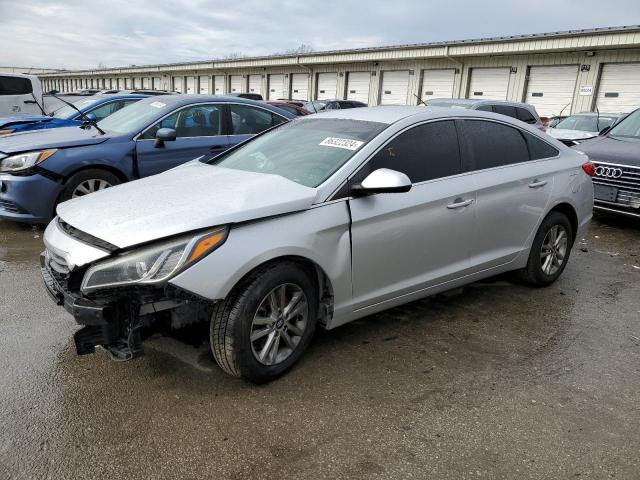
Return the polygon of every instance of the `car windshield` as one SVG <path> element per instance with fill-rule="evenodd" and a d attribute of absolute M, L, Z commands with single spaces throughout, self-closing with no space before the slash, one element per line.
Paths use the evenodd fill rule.
<path fill-rule="evenodd" d="M 60 108 L 53 113 L 52 117 L 60 119 L 67 119 L 74 116 L 78 112 L 70 106 L 65 104 Z M 101 99 L 91 98 L 85 98 L 87 97 L 77 100 L 71 102 L 78 110 L 82 110 L 91 106 L 99 101 Z"/>
<path fill-rule="evenodd" d="M 157 116 L 157 114 L 163 112 L 168 113 L 173 107 L 160 100 L 154 99 L 140 101 L 127 106 L 98 122 L 98 126 L 105 131 L 118 134 L 132 133 L 143 129 L 148 124 L 149 120 Z"/>
<path fill-rule="evenodd" d="M 607 127 L 611 126 L 615 121 L 617 117 L 611 117 L 601 116 L 598 118 L 595 114 L 594 116 L 588 115 L 574 115 L 566 118 L 558 123 L 554 128 L 592 132 L 598 132 Z"/>
<path fill-rule="evenodd" d="M 610 130 L 609 134 L 610 136 L 627 137 L 631 137 L 640 138 L 640 109 L 631 114 L 617 125 Z"/>
<path fill-rule="evenodd" d="M 312 119 L 308 117 L 285 124 L 256 138 L 238 149 L 215 159 L 211 163 L 222 167 L 260 173 L 279 175 L 300 184 L 310 187 L 316 187 L 327 179 L 359 150 L 388 126 L 383 123 L 342 119 Z"/>
<path fill-rule="evenodd" d="M 306 102 L 303 104 L 304 108 L 305 108 L 311 112 L 318 112 L 325 109 L 325 108 L 327 104 L 326 102 L 318 101 L 313 101 L 309 102 Z"/>

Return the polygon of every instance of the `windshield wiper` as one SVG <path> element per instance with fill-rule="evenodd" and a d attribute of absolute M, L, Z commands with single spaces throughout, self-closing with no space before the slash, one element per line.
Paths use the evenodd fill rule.
<path fill-rule="evenodd" d="M 69 106 L 79 113 L 84 120 L 85 123 L 94 127 L 99 131 L 101 135 L 105 135 L 107 133 L 98 126 L 96 121 L 91 119 L 83 112 L 70 102 L 66 101 L 54 94 L 50 94 L 55 98 Z"/>

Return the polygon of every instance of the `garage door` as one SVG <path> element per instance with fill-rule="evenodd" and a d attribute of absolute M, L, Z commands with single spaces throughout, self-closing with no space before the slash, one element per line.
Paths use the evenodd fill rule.
<path fill-rule="evenodd" d="M 335 99 L 337 95 L 337 73 L 319 73 L 317 77 L 317 93 L 316 98 L 320 100 L 327 99 Z"/>
<path fill-rule="evenodd" d="M 453 98 L 454 94 L 455 69 L 443 69 L 441 70 L 424 70 L 421 89 L 422 100 L 427 101 L 434 98 Z"/>
<path fill-rule="evenodd" d="M 270 74 L 268 77 L 268 100 L 275 100 L 284 98 L 283 94 L 284 76 L 283 74 Z"/>
<path fill-rule="evenodd" d="M 125 81 L 125 89 L 129 90 L 132 89 L 132 79 L 130 78 L 126 78 Z"/>
<path fill-rule="evenodd" d="M 150 89 L 151 87 L 151 78 L 149 77 L 144 77 L 142 80 L 142 87 L 145 89 Z"/>
<path fill-rule="evenodd" d="M 208 76 L 200 76 L 199 79 L 199 93 L 202 94 L 209 94 L 210 92 L 210 77 Z"/>
<path fill-rule="evenodd" d="M 161 77 L 153 77 L 152 82 L 152 88 L 156 90 L 162 90 L 162 82 Z"/>
<path fill-rule="evenodd" d="M 189 94 L 195 94 L 196 92 L 195 81 L 195 77 L 191 76 L 187 76 L 189 77 L 186 77 L 186 93 Z"/>
<path fill-rule="evenodd" d="M 535 106 L 538 113 L 542 116 L 548 116 L 559 115 L 561 111 L 569 113 L 574 94 L 576 81 L 578 73 L 578 66 L 573 65 L 571 66 L 540 66 L 530 67 L 525 101 Z"/>
<path fill-rule="evenodd" d="M 508 89 L 510 76 L 510 68 L 479 68 L 471 70 L 471 80 L 468 98 L 473 99 L 482 99 L 507 100 Z"/>
<path fill-rule="evenodd" d="M 369 103 L 369 98 L 370 82 L 371 76 L 370 72 L 348 72 L 347 77 L 347 100 L 354 100 L 366 103 Z"/>
<path fill-rule="evenodd" d="M 183 78 L 181 77 L 173 77 L 173 90 L 179 92 L 179 93 L 183 93 L 184 89 L 183 88 Z"/>
<path fill-rule="evenodd" d="M 117 81 L 118 89 L 123 90 L 121 89 L 125 89 L 125 79 L 123 78 L 118 78 Z"/>
<path fill-rule="evenodd" d="M 380 103 L 383 105 L 406 105 L 407 103 L 409 80 L 409 71 L 387 71 L 382 73 L 382 86 L 380 98 L 381 98 Z"/>
<path fill-rule="evenodd" d="M 240 76 L 239 75 L 235 75 L 230 77 L 230 82 L 231 92 L 229 93 L 245 93 L 244 83 L 244 79 Z"/>
<path fill-rule="evenodd" d="M 222 75 L 217 75 L 213 77 L 214 83 L 214 88 L 213 93 L 216 95 L 221 95 L 225 94 L 225 77 Z"/>
<path fill-rule="evenodd" d="M 249 78 L 249 93 L 263 94 L 262 93 L 262 76 L 260 75 L 250 75 Z"/>
<path fill-rule="evenodd" d="M 597 99 L 597 105 L 600 112 L 630 112 L 640 107 L 640 63 L 634 64 L 605 64 L 603 67 L 599 84 Z"/>
<path fill-rule="evenodd" d="M 309 99 L 308 90 L 308 74 L 292 74 L 291 87 L 291 99 L 303 100 L 305 101 Z"/>

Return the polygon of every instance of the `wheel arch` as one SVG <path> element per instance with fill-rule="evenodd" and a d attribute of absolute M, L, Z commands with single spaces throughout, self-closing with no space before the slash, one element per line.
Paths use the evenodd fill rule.
<path fill-rule="evenodd" d="M 123 183 L 130 181 L 125 173 L 118 168 L 111 165 L 99 163 L 100 164 L 96 164 L 84 165 L 73 170 L 69 173 L 65 174 L 63 178 L 63 183 L 66 183 L 72 176 L 87 170 L 103 170 L 113 174 Z"/>
<path fill-rule="evenodd" d="M 553 212 L 558 212 L 564 214 L 568 218 L 572 228 L 572 244 L 575 243 L 577 233 L 579 224 L 578 223 L 578 218 L 576 210 L 570 203 L 566 202 L 562 202 L 553 206 L 553 207 L 547 214 L 547 216 Z"/>
<path fill-rule="evenodd" d="M 289 254 L 274 257 L 264 261 L 252 268 L 241 277 L 233 286 L 230 291 L 240 288 L 246 281 L 250 277 L 258 270 L 276 263 L 287 262 L 292 262 L 300 265 L 314 282 L 318 289 L 319 307 L 318 312 L 319 316 L 319 320 L 322 324 L 326 324 L 331 318 L 333 314 L 334 302 L 334 292 L 332 283 L 330 278 L 322 267 L 316 262 L 310 258 L 299 255 Z"/>

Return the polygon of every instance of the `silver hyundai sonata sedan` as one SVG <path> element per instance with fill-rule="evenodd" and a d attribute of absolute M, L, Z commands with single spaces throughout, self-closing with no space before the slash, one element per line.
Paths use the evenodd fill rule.
<path fill-rule="evenodd" d="M 585 157 L 524 123 L 493 113 L 443 108 L 379 107 L 332 111 L 299 119 L 272 129 L 218 156 L 198 159 L 167 172 L 62 203 L 44 235 L 46 248 L 41 257 L 42 274 L 48 291 L 83 327 L 74 334 L 78 354 L 92 353 L 100 345 L 116 359 L 125 360 L 142 354 L 142 341 L 154 330 L 208 321 L 212 353 L 224 372 L 262 383 L 284 373 L 301 357 L 318 325 L 330 329 L 361 317 L 506 271 L 517 271 L 522 280 L 536 287 L 553 283 L 565 269 L 574 241 L 584 235 L 592 214 L 592 166 Z"/>

